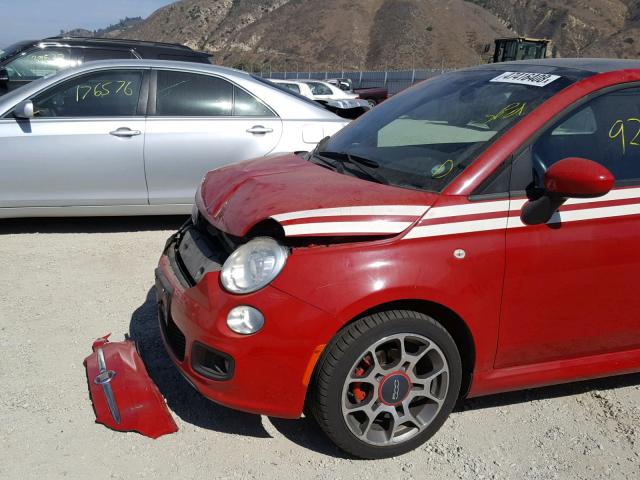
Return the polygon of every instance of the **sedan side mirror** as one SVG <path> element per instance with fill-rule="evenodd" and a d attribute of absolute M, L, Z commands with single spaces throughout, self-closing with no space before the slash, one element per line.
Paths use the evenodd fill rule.
<path fill-rule="evenodd" d="M 29 119 L 34 117 L 34 106 L 32 100 L 26 100 L 17 104 L 14 109 L 13 113 L 16 118 L 25 119 Z"/>
<path fill-rule="evenodd" d="M 538 199 L 527 202 L 521 210 L 521 220 L 528 225 L 536 225 L 548 222 L 559 207 L 569 198 L 591 198 L 603 196 L 610 191 L 614 183 L 614 176 L 610 171 L 601 165 L 591 160 L 575 157 L 570 157 L 561 160 L 552 165 L 545 173 L 544 180 L 545 193 Z"/>
<path fill-rule="evenodd" d="M 10 79 L 9 80 L 9 75 L 7 69 L 3 68 L 0 68 L 0 83 L 8 83 Z"/>

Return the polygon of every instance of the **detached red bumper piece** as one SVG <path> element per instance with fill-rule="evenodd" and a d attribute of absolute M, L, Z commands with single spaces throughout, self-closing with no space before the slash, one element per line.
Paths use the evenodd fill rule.
<path fill-rule="evenodd" d="M 157 438 L 163 435 L 176 432 L 178 428 L 168 410 L 164 399 L 148 374 L 134 343 L 130 340 L 119 342 L 109 342 L 107 335 L 94 341 L 92 347 L 93 353 L 84 360 L 89 388 L 96 417 L 96 422 L 118 431 L 135 431 L 152 438 Z"/>

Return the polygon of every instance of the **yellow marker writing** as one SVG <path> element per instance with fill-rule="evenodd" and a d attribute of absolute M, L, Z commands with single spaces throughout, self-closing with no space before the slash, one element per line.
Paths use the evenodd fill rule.
<path fill-rule="evenodd" d="M 453 168 L 453 160 L 449 159 L 443 163 L 435 166 L 431 170 L 431 174 L 432 178 L 436 179 L 443 178 L 451 172 Z"/>

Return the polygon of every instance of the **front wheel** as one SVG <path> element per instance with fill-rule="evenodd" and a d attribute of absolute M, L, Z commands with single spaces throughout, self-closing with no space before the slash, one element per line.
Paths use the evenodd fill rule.
<path fill-rule="evenodd" d="M 414 311 L 387 311 L 363 317 L 339 332 L 326 349 L 316 369 L 310 395 L 310 410 L 324 432 L 342 449 L 358 457 L 374 459 L 400 455 L 416 448 L 436 433 L 451 412 L 459 395 L 462 373 L 460 356 L 454 340 L 442 326 L 430 317 Z"/>

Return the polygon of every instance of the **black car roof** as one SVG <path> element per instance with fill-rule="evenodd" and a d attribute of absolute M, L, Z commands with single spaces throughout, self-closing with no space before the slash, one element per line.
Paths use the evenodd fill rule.
<path fill-rule="evenodd" d="M 147 49 L 156 51 L 161 50 L 181 55 L 200 56 L 205 56 L 209 58 L 210 54 L 194 50 L 187 46 L 176 43 L 157 42 L 127 39 L 86 37 L 68 36 L 53 36 L 34 42 L 34 44 L 43 43 L 63 43 L 67 45 L 81 46 L 124 47 L 134 48 L 138 51 Z"/>
<path fill-rule="evenodd" d="M 626 59 L 582 58 L 548 58 L 550 59 L 528 60 L 494 63 L 473 67 L 475 69 L 488 69 L 510 71 L 521 71 L 530 70 L 541 73 L 551 73 L 561 70 L 568 69 L 592 74 L 629 69 L 640 69 L 640 60 Z"/>

